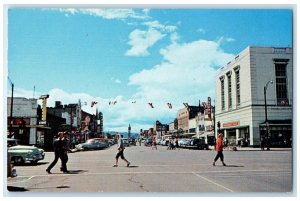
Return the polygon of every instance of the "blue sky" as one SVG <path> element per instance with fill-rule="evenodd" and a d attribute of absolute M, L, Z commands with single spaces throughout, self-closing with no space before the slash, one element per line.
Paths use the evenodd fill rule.
<path fill-rule="evenodd" d="M 94 113 L 96 109 L 90 107 L 90 101 L 98 101 L 98 109 L 104 113 L 104 130 L 126 131 L 130 122 L 133 131 L 150 128 L 157 119 L 166 124 L 173 121 L 179 108 L 183 108 L 183 102 L 187 102 L 191 105 L 197 105 L 199 101 L 206 101 L 208 96 L 214 98 L 214 78 L 216 71 L 248 46 L 287 46 L 292 47 L 292 11 L 276 9 L 255 9 L 251 10 L 241 9 L 226 10 L 222 9 L 95 9 L 63 8 L 59 9 L 27 8 L 10 8 L 8 12 L 8 74 L 15 85 L 15 96 L 33 98 L 33 90 L 35 85 L 35 98 L 43 94 L 50 94 L 48 105 L 53 106 L 56 99 L 64 104 L 75 103 L 80 99 L 89 105 L 82 107 L 86 111 Z M 165 103 L 172 102 L 173 108 L 169 109 Z M 117 101 L 116 105 L 108 105 L 109 101 Z M 149 107 L 148 102 L 153 102 L 154 108 Z"/>

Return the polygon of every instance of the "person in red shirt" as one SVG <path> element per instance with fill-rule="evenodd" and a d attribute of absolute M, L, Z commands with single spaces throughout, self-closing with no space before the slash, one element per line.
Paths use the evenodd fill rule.
<path fill-rule="evenodd" d="M 227 165 L 224 162 L 223 147 L 223 135 L 224 134 L 220 133 L 218 134 L 218 138 L 216 142 L 215 150 L 217 151 L 217 155 L 215 157 L 213 162 L 213 166 L 215 166 L 215 162 L 220 158 L 221 161 L 224 167 L 225 166 Z"/>

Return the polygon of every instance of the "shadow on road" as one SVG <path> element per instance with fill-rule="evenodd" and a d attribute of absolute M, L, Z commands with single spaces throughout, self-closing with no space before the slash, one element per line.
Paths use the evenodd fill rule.
<path fill-rule="evenodd" d="M 7 185 L 7 190 L 11 192 L 21 192 L 28 191 L 28 190 L 22 187 L 8 186 Z"/>
<path fill-rule="evenodd" d="M 233 165 L 229 165 L 227 163 L 225 167 L 243 167 L 245 166 Z"/>
<path fill-rule="evenodd" d="M 86 170 L 69 170 L 69 174 L 78 174 L 86 172 L 89 172 Z"/>
<path fill-rule="evenodd" d="M 30 163 L 18 164 L 13 165 L 15 166 L 38 166 L 47 164 L 50 162 L 39 162 L 35 164 Z"/>
<path fill-rule="evenodd" d="M 127 168 L 136 168 L 140 166 L 138 166 L 130 166 Z"/>

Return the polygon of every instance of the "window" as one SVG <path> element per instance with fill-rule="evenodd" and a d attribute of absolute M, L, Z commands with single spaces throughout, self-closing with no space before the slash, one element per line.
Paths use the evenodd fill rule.
<path fill-rule="evenodd" d="M 238 69 L 236 72 L 235 70 L 236 84 L 236 101 L 237 107 L 240 106 L 240 74 Z"/>
<path fill-rule="evenodd" d="M 273 50 L 275 54 L 282 54 L 286 53 L 286 48 L 274 48 Z"/>
<path fill-rule="evenodd" d="M 228 108 L 231 109 L 232 107 L 232 88 L 231 75 L 231 71 L 227 73 L 228 83 Z"/>
<path fill-rule="evenodd" d="M 287 89 L 286 72 L 286 65 L 288 64 L 279 63 L 275 63 L 275 67 L 276 85 L 276 91 L 277 103 L 280 105 L 284 105 L 288 104 L 287 93 Z"/>
<path fill-rule="evenodd" d="M 221 106 L 222 110 L 225 110 L 225 103 L 224 88 L 224 80 L 225 79 L 221 80 L 221 100 L 222 108 Z"/>

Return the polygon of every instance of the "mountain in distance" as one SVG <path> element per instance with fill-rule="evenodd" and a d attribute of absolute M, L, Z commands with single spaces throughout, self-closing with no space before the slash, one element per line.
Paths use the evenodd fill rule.
<path fill-rule="evenodd" d="M 117 133 L 123 136 L 123 138 L 128 138 L 128 132 L 124 132 L 110 131 L 106 131 L 103 133 L 111 135 L 112 136 L 113 136 Z M 140 135 L 137 133 L 132 133 L 130 134 L 131 138 L 137 139 L 135 138 L 138 138 Z"/>

